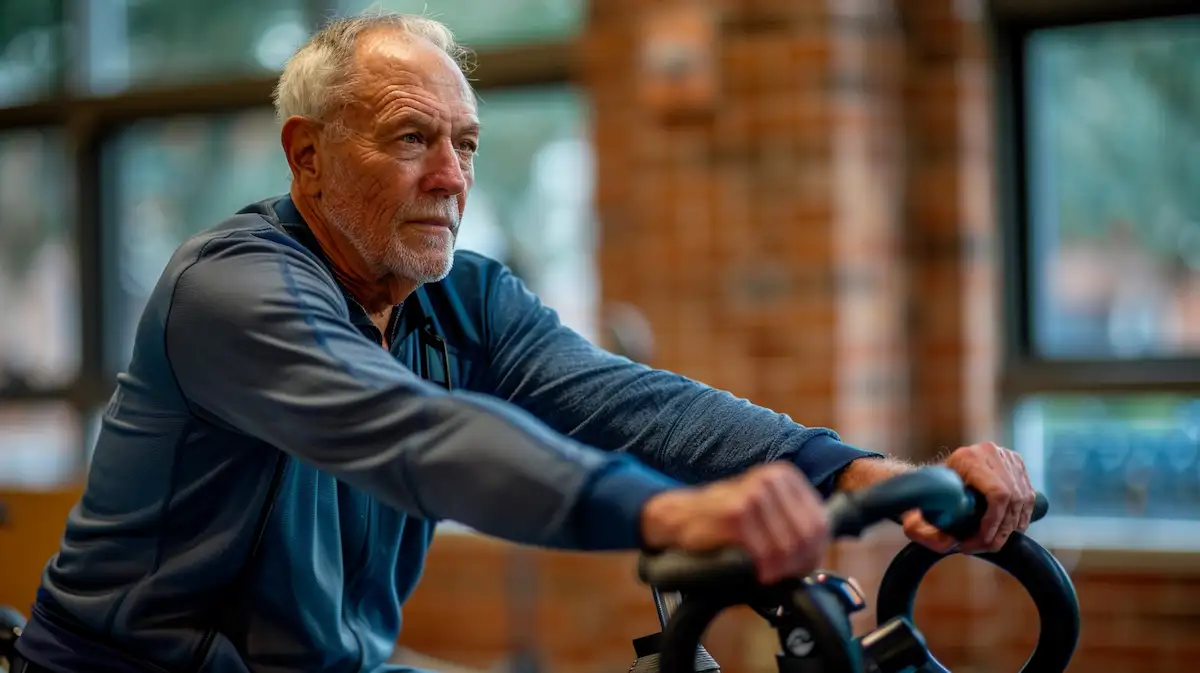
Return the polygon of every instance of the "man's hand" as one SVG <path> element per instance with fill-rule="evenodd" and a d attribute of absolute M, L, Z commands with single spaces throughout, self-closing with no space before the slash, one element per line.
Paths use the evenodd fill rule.
<path fill-rule="evenodd" d="M 904 529 L 909 538 L 939 552 L 947 552 L 957 544 L 960 552 L 969 553 L 1000 550 L 1013 532 L 1024 532 L 1030 524 L 1035 500 L 1035 493 L 1028 477 L 1023 460 L 1017 453 L 989 442 L 956 449 L 942 464 L 957 472 L 966 484 L 981 492 L 987 500 L 988 508 L 979 532 L 975 537 L 961 543 L 925 522 L 918 511 L 910 511 L 903 517 Z"/>
<path fill-rule="evenodd" d="M 773 583 L 788 577 L 803 577 L 817 568 L 830 542 L 829 520 L 824 505 L 806 476 L 790 462 L 780 461 L 755 467 L 734 478 L 699 487 L 669 491 L 654 497 L 646 504 L 641 516 L 642 536 L 646 545 L 657 549 L 675 548 L 691 551 L 704 551 L 727 546 L 744 548 L 755 561 L 761 583 Z"/>

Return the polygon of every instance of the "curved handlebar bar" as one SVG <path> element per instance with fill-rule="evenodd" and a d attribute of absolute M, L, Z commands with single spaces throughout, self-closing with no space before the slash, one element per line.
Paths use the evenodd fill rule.
<path fill-rule="evenodd" d="M 929 523 L 960 539 L 969 538 L 977 532 L 987 508 L 987 502 L 978 491 L 966 487 L 956 472 L 943 466 L 933 466 L 908 472 L 860 491 L 837 493 L 828 500 L 827 506 L 833 538 L 857 537 L 866 529 L 885 520 L 897 521 L 906 512 L 917 508 Z M 643 554 L 639 560 L 639 575 L 643 581 L 663 591 L 691 591 L 717 585 L 734 590 L 758 585 L 753 561 L 743 549 L 728 548 L 704 553 L 675 550 Z M 1038 492 L 1032 519 L 1036 521 L 1044 517 L 1048 510 L 1048 500 Z"/>

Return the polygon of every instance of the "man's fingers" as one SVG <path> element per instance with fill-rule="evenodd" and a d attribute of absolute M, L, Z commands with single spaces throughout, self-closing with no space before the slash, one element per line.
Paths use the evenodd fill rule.
<path fill-rule="evenodd" d="M 1001 549 L 1013 532 L 1017 529 L 1017 525 L 1020 517 L 1020 511 L 1021 505 L 1014 501 L 1007 509 L 995 536 L 988 544 L 988 548 L 992 551 L 997 551 Z"/>
<path fill-rule="evenodd" d="M 780 579 L 773 537 L 768 529 L 759 507 L 755 506 L 748 506 L 740 515 L 737 534 L 754 560 L 758 573 L 760 582 L 767 583 L 774 582 Z"/>
<path fill-rule="evenodd" d="M 799 574 L 804 575 L 816 570 L 822 562 L 831 541 L 830 533 L 831 531 L 828 511 L 808 482 L 797 480 L 796 487 L 801 493 L 797 500 L 802 503 L 804 515 L 802 567 L 798 569 Z"/>
<path fill-rule="evenodd" d="M 954 549 L 958 542 L 955 538 L 926 522 L 916 509 L 905 514 L 902 519 L 905 532 L 909 538 L 936 552 L 946 553 Z"/>
<path fill-rule="evenodd" d="M 780 479 L 768 479 L 764 485 L 763 496 L 759 508 L 759 516 L 771 538 L 772 546 L 771 567 L 777 579 L 792 573 L 799 564 L 800 551 L 803 547 L 804 525 L 802 508 L 797 506 L 794 497 L 785 481 Z"/>
<path fill-rule="evenodd" d="M 1027 530 L 1032 521 L 1032 516 L 1036 500 L 1036 494 L 1029 479 L 1025 464 L 1019 455 L 1010 451 L 1005 453 L 1005 457 L 1008 464 L 1010 474 L 1014 476 L 1015 486 L 1019 495 L 1020 507 L 1016 530 L 1022 532 Z"/>

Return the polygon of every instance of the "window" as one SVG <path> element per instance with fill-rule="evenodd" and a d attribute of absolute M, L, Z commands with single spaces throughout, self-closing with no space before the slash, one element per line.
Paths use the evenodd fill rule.
<path fill-rule="evenodd" d="M 1027 49 L 1031 250 L 1033 254 L 1034 344 L 1038 353 L 1057 358 L 1158 356 L 1200 352 L 1200 165 L 1195 158 L 1200 155 L 1200 18 L 1154 20 L 1034 31 Z"/>
<path fill-rule="evenodd" d="M 0 133 L 0 270 L 0 386 L 0 390 L 45 390 L 68 385 L 78 373 L 80 361 L 79 301 L 76 253 L 73 239 L 65 148 L 61 135 L 54 130 L 34 129 Z"/>
<path fill-rule="evenodd" d="M 1114 15 L 1111 2 L 1103 21 L 1087 16 L 1000 16 L 1001 81 L 1011 85 L 1008 112 L 1016 151 L 1008 172 L 1013 212 L 1012 340 L 1004 392 L 1011 409 L 1012 444 L 1024 453 L 1035 483 L 1052 499 L 1051 517 L 1034 532 L 1056 546 L 1200 550 L 1200 164 L 1200 23 L 1196 17 Z"/>
<path fill-rule="evenodd" d="M 82 454 L 82 429 L 76 413 L 67 405 L 52 403 L 48 404 L 11 404 L 0 408 L 0 487 L 49 487 L 68 483 L 78 477 Z"/>
<path fill-rule="evenodd" d="M 116 374 L 128 364 L 137 321 L 171 254 L 187 238 L 222 221 L 247 204 L 287 192 L 290 176 L 269 102 L 274 79 L 288 57 L 326 15 L 378 8 L 431 14 L 449 22 L 460 40 L 476 50 L 481 65 L 472 82 L 482 98 L 480 113 L 488 127 L 460 244 L 508 261 L 573 327 L 590 334 L 595 290 L 591 259 L 592 224 L 590 174 L 586 105 L 571 84 L 571 53 L 587 6 L 579 0 L 525 0 L 493 3 L 332 0 L 209 0 L 200 3 L 151 0 L 0 0 L 0 314 L 7 319 L 0 323 L 0 484 L 39 487 L 75 479 L 93 449 Z"/>
<path fill-rule="evenodd" d="M 338 0 L 338 8 L 342 14 L 351 14 L 378 9 L 420 14 L 442 21 L 454 32 L 457 40 L 476 49 L 573 38 L 581 31 L 586 11 L 586 3 L 581 0 L 511 0 L 484 2 L 477 0 L 439 0 L 433 3 L 426 0 Z"/>
<path fill-rule="evenodd" d="M 270 108 L 229 115 L 179 117 L 138 121 L 120 130 L 105 148 L 105 174 L 111 181 L 105 191 L 112 196 L 112 227 L 116 240 L 115 267 L 109 277 L 114 286 L 110 295 L 113 299 L 110 366 L 122 370 L 131 355 L 134 332 L 138 319 L 170 256 L 185 239 L 226 219 L 245 205 L 288 192 L 290 172 L 279 143 L 279 131 Z"/>
<path fill-rule="evenodd" d="M 86 93 L 109 94 L 137 87 L 177 85 L 181 82 L 201 82 L 242 77 L 268 77 L 280 70 L 289 56 L 309 36 L 310 24 L 305 0 L 206 0 L 202 2 L 169 2 L 130 0 L 90 0 L 78 4 L 87 35 L 87 51 L 79 60 L 83 75 L 74 83 Z"/>
<path fill-rule="evenodd" d="M 64 33 L 56 15 L 56 3 L 49 0 L 6 0 L 0 3 L 0 105 L 14 105 L 29 102 L 50 96 L 56 88 L 61 68 L 61 47 Z"/>
<path fill-rule="evenodd" d="M 1023 400 L 1015 413 L 1016 443 L 1035 470 L 1030 478 L 1052 503 L 1057 526 L 1046 532 L 1058 543 L 1073 546 L 1101 545 L 1106 547 L 1200 549 L 1200 396 L 1155 395 L 1147 394 L 1131 396 L 1108 395 L 1086 396 L 1041 395 Z"/>
<path fill-rule="evenodd" d="M 506 262 L 548 305 L 556 309 L 564 323 L 588 337 L 594 336 L 598 289 L 593 261 L 592 158 L 582 97 L 567 86 L 508 90 L 482 94 L 479 108 L 483 134 L 476 162 L 476 182 L 471 192 L 460 233 L 459 245 Z"/>

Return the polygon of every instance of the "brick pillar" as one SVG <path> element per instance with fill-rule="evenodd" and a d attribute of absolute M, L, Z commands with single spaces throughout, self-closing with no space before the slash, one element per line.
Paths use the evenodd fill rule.
<path fill-rule="evenodd" d="M 914 312 L 911 342 L 913 428 L 917 454 L 932 459 L 939 451 L 986 439 L 997 439 L 996 398 L 1000 324 L 998 271 L 999 251 L 992 190 L 991 94 L 988 57 L 979 17 L 969 13 L 972 3 L 949 0 L 907 0 L 901 4 L 906 34 L 906 92 L 909 260 Z"/>
<path fill-rule="evenodd" d="M 968 443 L 997 437 L 995 396 L 999 331 L 998 240 L 990 183 L 992 172 L 990 84 L 983 30 L 972 3 L 953 0 L 904 0 L 900 5 L 905 31 L 908 253 L 913 304 L 910 345 L 914 455 L 926 459 Z M 924 590 L 917 617 L 940 660 L 952 670 L 1009 670 L 1016 665 L 998 640 L 1019 591 L 1003 574 L 978 561 L 956 557 L 937 567 Z"/>
<path fill-rule="evenodd" d="M 903 450 L 906 430 L 898 401 L 902 396 L 904 276 L 897 256 L 899 197 L 891 127 L 899 123 L 896 107 L 875 105 L 888 76 L 871 73 L 868 60 L 882 55 L 859 30 L 861 17 L 834 16 L 826 2 L 723 3 L 719 8 L 719 101 L 709 113 L 680 119 L 661 118 L 638 100 L 638 23 L 663 4 L 607 0 L 592 4 L 592 20 L 586 43 L 585 76 L 593 102 L 600 225 L 599 263 L 604 302 L 629 302 L 644 311 L 656 332 L 656 365 L 684 373 L 794 416 L 801 423 L 836 427 L 849 441 L 888 451 Z"/>
<path fill-rule="evenodd" d="M 907 452 L 906 363 L 907 276 L 903 258 L 902 79 L 903 52 L 899 27 L 886 2 L 699 2 L 645 3 L 632 0 L 593 2 L 585 53 L 585 77 L 593 101 L 600 226 L 599 262 L 603 301 L 631 303 L 645 312 L 656 334 L 656 365 L 682 373 L 791 415 L 801 423 L 834 427 L 848 442 L 891 453 Z M 665 6 L 713 7 L 717 13 L 719 101 L 709 110 L 679 118 L 663 117 L 639 98 L 639 28 Z M 862 581 L 872 594 L 886 560 L 897 549 L 895 529 L 883 549 L 875 542 L 839 546 L 831 563 Z"/>

